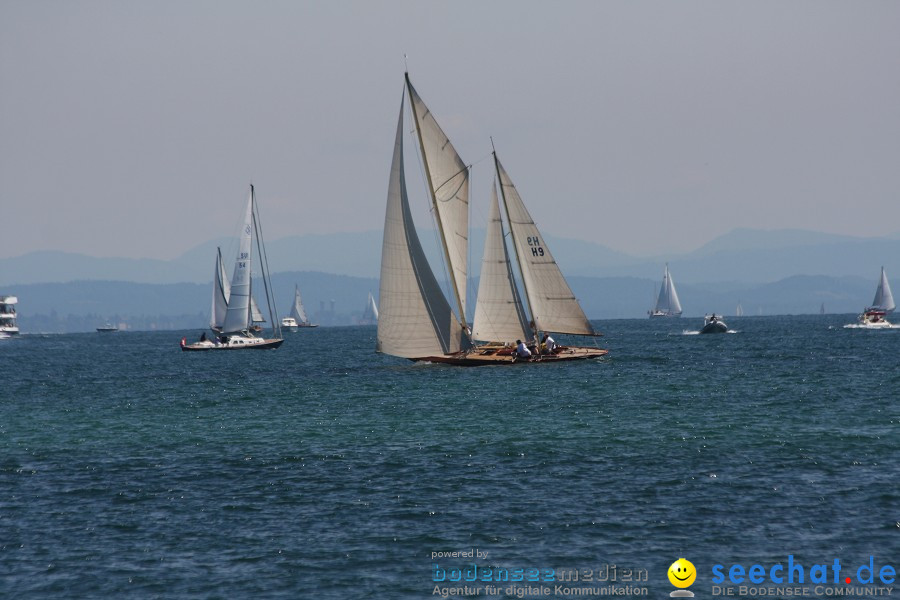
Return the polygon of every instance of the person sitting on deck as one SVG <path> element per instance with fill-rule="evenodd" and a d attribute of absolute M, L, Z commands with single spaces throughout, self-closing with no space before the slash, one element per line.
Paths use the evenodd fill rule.
<path fill-rule="evenodd" d="M 543 353 L 548 354 L 554 354 L 558 346 L 555 341 L 548 333 L 544 333 L 542 340 L 541 348 Z"/>
<path fill-rule="evenodd" d="M 532 354 L 530 350 L 526 346 L 522 340 L 516 340 L 516 356 L 519 358 L 529 358 Z"/>

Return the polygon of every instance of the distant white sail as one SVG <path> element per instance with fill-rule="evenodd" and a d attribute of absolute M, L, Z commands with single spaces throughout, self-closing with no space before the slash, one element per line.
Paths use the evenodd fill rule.
<path fill-rule="evenodd" d="M 301 295 L 299 291 L 299 287 L 295 283 L 295 299 L 290 313 L 290 317 L 294 318 L 298 324 L 308 324 L 308 319 L 304 307 L 303 307 Z"/>
<path fill-rule="evenodd" d="M 409 206 L 403 162 L 403 101 L 397 127 L 386 208 L 380 280 L 380 313 L 378 321 L 376 350 L 399 357 L 420 358 L 458 351 L 463 348 L 462 327 L 448 304 L 428 263 L 416 232 Z"/>
<path fill-rule="evenodd" d="M 895 309 L 895 305 L 891 290 L 884 268 L 882 266 L 881 273 L 881 278 L 870 310 L 879 310 L 889 314 Z"/>
<path fill-rule="evenodd" d="M 366 304 L 363 315 L 363 320 L 372 322 L 378 320 L 378 310 L 373 296 L 371 292 L 369 292 Z"/>
<path fill-rule="evenodd" d="M 250 318 L 251 254 L 253 223 L 253 186 L 251 190 L 240 235 L 238 254 L 235 261 L 234 273 L 231 279 L 231 286 L 226 315 L 222 329 L 223 333 L 235 333 L 247 330 Z"/>
<path fill-rule="evenodd" d="M 477 340 L 510 343 L 516 340 L 531 339 L 533 334 L 527 333 L 528 325 L 514 279 L 505 242 L 496 188 L 493 187 L 480 279 L 474 317 L 472 338 Z"/>
<path fill-rule="evenodd" d="M 666 264 L 662 283 L 654 312 L 658 314 L 662 314 L 670 316 L 678 316 L 682 314 L 682 310 L 672 277 Z"/>
<path fill-rule="evenodd" d="M 250 304 L 251 312 L 251 322 L 255 323 L 266 322 L 266 320 L 257 303 L 254 297 L 253 298 L 251 294 Z"/>
<path fill-rule="evenodd" d="M 528 301 L 535 327 L 538 331 L 593 335 L 594 331 L 558 266 L 517 191 L 495 153 L 494 158 L 509 223 Z"/>
<path fill-rule="evenodd" d="M 210 328 L 214 330 L 220 330 L 223 326 L 228 306 L 228 299 L 230 295 L 230 284 L 225 269 L 221 254 L 221 249 L 217 247 L 217 257 L 213 283 L 212 306 L 210 324 Z"/>
<path fill-rule="evenodd" d="M 406 81 L 426 167 L 426 174 L 432 189 L 435 208 L 450 270 L 461 313 L 460 318 L 465 323 L 467 278 L 469 202 L 469 174 L 468 169 L 439 125 L 412 85 L 407 74 Z"/>
<path fill-rule="evenodd" d="M 737 304 L 736 311 L 736 316 L 740 317 L 744 315 L 744 311 L 740 302 Z"/>

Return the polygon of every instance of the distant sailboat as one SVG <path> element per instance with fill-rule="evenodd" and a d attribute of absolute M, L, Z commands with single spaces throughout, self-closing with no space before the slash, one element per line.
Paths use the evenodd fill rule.
<path fill-rule="evenodd" d="M 221 260 L 221 251 L 217 253 L 216 271 L 214 275 L 211 328 L 218 333 L 214 341 L 208 340 L 204 333 L 199 342 L 188 344 L 185 337 L 181 341 L 182 351 L 232 350 L 237 349 L 275 349 L 283 343 L 274 312 L 274 306 L 270 299 L 271 283 L 266 259 L 262 244 L 256 207 L 254 187 L 251 185 L 240 238 L 239 250 L 235 262 L 234 272 L 230 282 L 223 276 L 224 270 Z M 261 274 L 271 318 L 275 324 L 275 337 L 268 339 L 256 337 L 251 329 L 254 316 L 253 304 L 251 289 L 251 269 L 254 237 L 257 245 Z M 220 297 L 225 300 L 225 310 L 219 323 Z"/>
<path fill-rule="evenodd" d="M 886 315 L 892 313 L 895 308 L 894 298 L 883 266 L 881 269 L 881 275 L 872 304 L 864 310 L 863 314 L 859 315 L 858 324 L 844 325 L 848 328 L 887 329 L 894 328 L 894 326 L 886 320 Z"/>
<path fill-rule="evenodd" d="M 744 311 L 740 302 L 739 302 L 736 307 L 735 316 L 740 317 L 744 316 Z"/>
<path fill-rule="evenodd" d="M 513 339 L 534 341 L 539 331 L 587 335 L 595 334 L 512 183 L 494 152 L 494 163 L 531 318 L 524 328 L 523 308 L 504 263 L 503 252 L 495 241 L 488 242 L 487 273 L 482 272 L 473 330 L 469 330 L 466 315 L 469 171 L 406 76 L 404 98 L 409 97 L 441 243 L 450 276 L 450 287 L 458 313 L 451 309 L 428 263 L 414 226 L 406 189 L 403 150 L 403 105 L 398 120 L 386 209 L 380 285 L 381 310 L 378 321 L 376 351 L 400 357 L 463 366 L 512 364 L 519 362 L 510 345 Z M 529 362 L 584 359 L 602 356 L 608 352 L 597 348 L 564 346 L 554 353 L 534 353 Z M 492 208 L 491 224 L 498 223 L 499 209 Z M 492 343 L 475 347 L 474 338 Z M 516 324 L 515 329 L 506 329 L 504 324 Z"/>
<path fill-rule="evenodd" d="M 373 295 L 369 291 L 364 311 L 359 324 L 368 325 L 377 323 L 378 319 L 378 310 Z"/>
<path fill-rule="evenodd" d="M 296 330 L 302 328 L 313 328 L 319 326 L 310 323 L 303 305 L 299 287 L 295 283 L 295 298 L 289 316 L 282 319 L 282 328 L 292 330 Z"/>
<path fill-rule="evenodd" d="M 649 312 L 650 317 L 681 317 L 682 310 L 675 287 L 674 282 L 668 268 L 668 264 L 666 264 L 663 278 L 656 304 L 653 310 Z"/>

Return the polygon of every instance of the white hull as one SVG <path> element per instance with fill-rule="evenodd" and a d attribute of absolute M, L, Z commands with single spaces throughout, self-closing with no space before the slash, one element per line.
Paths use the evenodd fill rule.
<path fill-rule="evenodd" d="M 681 313 L 673 313 L 662 311 L 653 310 L 649 314 L 650 318 L 666 317 L 669 318 L 677 318 L 681 317 Z"/>
<path fill-rule="evenodd" d="M 218 339 L 214 341 L 208 340 L 204 340 L 191 344 L 187 344 L 186 338 L 182 338 L 181 343 L 181 350 L 186 351 L 238 350 L 241 349 L 273 349 L 279 347 L 284 340 L 280 338 L 265 339 L 247 335 L 234 335 L 229 337 L 223 342 Z"/>

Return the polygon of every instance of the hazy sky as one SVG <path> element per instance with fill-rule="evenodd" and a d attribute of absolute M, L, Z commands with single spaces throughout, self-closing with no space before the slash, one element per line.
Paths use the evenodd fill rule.
<path fill-rule="evenodd" d="M 251 179 L 257 186 L 267 236 L 381 229 L 406 55 L 412 80 L 467 163 L 473 163 L 473 223 L 485 222 L 491 177 L 489 136 L 539 226 L 548 233 L 598 242 L 619 250 L 642 255 L 686 252 L 735 227 L 798 228 L 873 237 L 900 231 L 900 1 L 515 1 L 127 2 L 0 0 L 0 258 L 48 248 L 104 256 L 173 258 L 200 242 L 234 233 Z M 413 170 L 409 186 L 421 193 L 421 180 Z"/>

